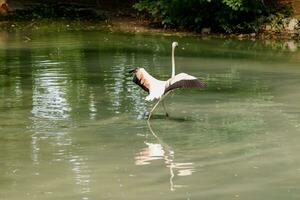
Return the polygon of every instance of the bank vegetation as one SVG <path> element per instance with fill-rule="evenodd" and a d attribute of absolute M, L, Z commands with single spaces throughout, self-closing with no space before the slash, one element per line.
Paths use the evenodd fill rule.
<path fill-rule="evenodd" d="M 166 29 L 176 31 L 181 31 L 205 34 L 219 34 L 257 37 L 257 35 L 277 35 L 296 38 L 299 38 L 300 29 L 298 17 L 300 7 L 294 3 L 297 1 L 287 0 L 129 0 L 131 1 L 105 0 L 101 1 L 97 0 L 83 1 L 84 0 L 62 1 L 39 1 L 35 0 L 17 1 L 0 0 L 0 27 L 9 27 L 11 23 L 28 21 L 31 23 L 42 19 L 53 20 L 67 20 L 73 22 L 77 22 L 82 21 L 90 23 L 99 23 L 106 22 L 107 25 L 116 24 L 121 25 L 124 18 L 124 24 L 132 22 L 144 26 Z M 115 21 L 120 23 L 113 23 Z M 140 23 L 142 21 L 147 23 Z"/>

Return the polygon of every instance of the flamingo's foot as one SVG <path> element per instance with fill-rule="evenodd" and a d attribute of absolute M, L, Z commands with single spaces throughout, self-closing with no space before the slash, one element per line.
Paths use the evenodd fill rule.
<path fill-rule="evenodd" d="M 145 118 L 148 118 L 150 114 L 151 113 L 147 113 L 147 112 L 143 114 L 144 119 Z"/>

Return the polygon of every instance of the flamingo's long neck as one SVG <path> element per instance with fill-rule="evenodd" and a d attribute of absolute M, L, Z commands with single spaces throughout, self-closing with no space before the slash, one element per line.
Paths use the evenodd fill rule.
<path fill-rule="evenodd" d="M 174 56 L 175 52 L 175 48 L 176 47 L 172 46 L 172 73 L 171 77 L 173 78 L 175 75 L 175 54 Z"/>

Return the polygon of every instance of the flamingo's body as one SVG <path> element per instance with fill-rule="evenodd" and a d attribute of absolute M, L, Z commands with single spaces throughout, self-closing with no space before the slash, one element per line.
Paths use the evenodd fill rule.
<path fill-rule="evenodd" d="M 134 82 L 142 87 L 145 91 L 149 93 L 149 94 L 146 98 L 147 101 L 151 101 L 155 99 L 160 99 L 164 93 L 167 81 L 164 81 L 158 80 L 152 76 L 143 68 L 136 68 L 134 71 L 135 75 L 133 79 Z"/>
<path fill-rule="evenodd" d="M 187 74 L 186 73 L 182 73 L 175 75 L 175 59 L 174 55 L 175 49 L 178 45 L 178 43 L 173 41 L 172 46 L 172 77 L 166 81 L 162 81 L 157 79 L 152 76 L 143 68 L 136 68 L 134 69 L 129 72 L 134 74 L 133 81 L 135 83 L 141 87 L 144 90 L 150 94 L 144 99 L 148 101 L 153 101 L 154 99 L 158 99 L 158 101 L 151 111 L 148 119 L 150 119 L 151 114 L 161 100 L 172 90 L 178 88 L 201 88 L 205 87 L 205 83 L 199 80 L 195 77 Z"/>

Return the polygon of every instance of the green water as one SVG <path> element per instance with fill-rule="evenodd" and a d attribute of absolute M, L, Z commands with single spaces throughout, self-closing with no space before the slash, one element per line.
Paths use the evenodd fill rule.
<path fill-rule="evenodd" d="M 83 199 L 126 199 L 130 200 L 165 199 L 214 200 L 218 199 L 275 200 L 300 198 L 300 52 L 294 43 L 226 40 L 191 37 L 133 35 L 107 32 L 88 31 L 44 32 L 37 30 L 31 33 L 15 32 L 0 32 L 0 199 L 18 200 L 23 199 Z M 161 108 L 156 111 L 151 121 L 152 133 L 146 123 L 146 114 L 153 104 L 144 100 L 146 94 L 133 83 L 126 72 L 134 67 L 141 66 L 159 79 L 167 79 L 170 75 L 170 44 L 176 40 L 179 44 L 176 54 L 177 72 L 185 72 L 205 80 L 209 86 L 203 90 L 193 90 L 175 91 L 166 99 L 170 118 L 166 119 Z"/>

